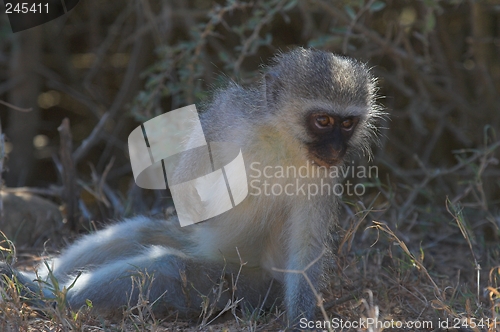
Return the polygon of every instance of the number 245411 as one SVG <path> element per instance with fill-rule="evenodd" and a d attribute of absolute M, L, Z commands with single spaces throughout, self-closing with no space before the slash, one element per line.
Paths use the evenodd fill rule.
<path fill-rule="evenodd" d="M 18 3 L 14 5 L 15 4 L 10 3 L 6 3 L 6 14 L 19 13 L 48 13 L 49 7 L 48 3 L 44 4 L 40 3 L 36 4 L 35 3 L 30 6 L 29 5 L 31 4 L 25 3 Z"/>

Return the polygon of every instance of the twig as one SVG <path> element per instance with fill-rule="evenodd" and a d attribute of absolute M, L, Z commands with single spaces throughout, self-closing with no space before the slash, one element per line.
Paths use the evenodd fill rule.
<path fill-rule="evenodd" d="M 430 275 L 425 267 L 421 261 L 416 257 L 411 252 L 406 245 L 406 243 L 399 239 L 396 235 L 390 228 L 389 226 L 381 222 L 373 221 L 374 226 L 370 226 L 369 228 L 374 228 L 382 231 L 389 235 L 412 260 L 418 269 L 423 272 L 431 283 L 437 296 L 439 300 L 443 301 L 442 292 Z"/>
<path fill-rule="evenodd" d="M 1 122 L 0 125 L 0 192 L 3 188 L 3 181 L 2 177 L 4 161 L 5 153 L 4 139 L 4 135 L 1 129 Z M 3 200 L 1 196 L 0 197 L 0 220 L 3 220 L 4 214 L 3 204 Z"/>
<path fill-rule="evenodd" d="M 2 192 L 15 193 L 27 193 L 31 194 L 47 196 L 56 197 L 63 197 L 63 193 L 64 191 L 63 187 L 56 186 L 52 186 L 48 188 L 26 187 L 6 188 L 2 188 L 1 190 Z"/>
<path fill-rule="evenodd" d="M 97 118 L 100 118 L 101 114 L 98 110 L 104 108 L 103 106 L 100 106 L 96 103 L 89 97 L 78 91 L 83 89 L 80 86 L 72 87 L 62 82 L 65 80 L 58 74 L 52 70 L 45 66 L 40 65 L 36 68 L 36 72 L 47 79 L 47 87 L 57 90 L 66 94 L 87 107 L 92 114 Z"/>
<path fill-rule="evenodd" d="M 163 45 L 167 44 L 167 42 L 164 37 L 160 31 L 159 27 L 159 23 L 156 19 L 148 0 L 141 0 L 141 4 L 144 10 L 146 18 L 147 18 L 147 25 L 149 26 L 156 45 Z"/>
<path fill-rule="evenodd" d="M 471 108 L 467 101 L 461 96 L 450 89 L 443 88 L 437 84 L 422 71 L 418 67 L 426 62 L 420 57 L 415 57 L 404 50 L 385 39 L 372 29 L 370 29 L 363 25 L 355 22 L 352 26 L 352 30 L 365 36 L 384 50 L 386 50 L 397 58 L 408 64 L 406 68 L 411 76 L 420 78 L 423 84 L 429 92 L 433 94 L 435 97 L 452 103 L 455 107 L 463 112 L 467 113 Z M 350 25 L 351 21 L 329 1 L 321 0 L 311 0 L 312 2 L 317 4 L 330 15 L 341 22 L 341 24 Z"/>
<path fill-rule="evenodd" d="M 255 27 L 252 33 L 244 42 L 241 49 L 240 54 L 234 66 L 234 73 L 239 74 L 240 69 L 243 62 L 245 58 L 252 54 L 249 51 L 253 45 L 254 41 L 258 39 L 260 33 L 263 27 L 271 22 L 277 12 L 278 12 L 285 6 L 285 1 L 280 1 L 277 5 L 270 10 L 265 16 L 260 19 L 258 24 Z"/>
<path fill-rule="evenodd" d="M 99 201 L 103 203 L 107 208 L 112 207 L 106 196 L 104 191 L 105 181 L 106 177 L 114 162 L 114 156 L 113 156 L 100 177 L 99 177 L 95 168 L 91 163 L 90 165 L 91 171 L 91 175 L 94 189 L 89 188 L 83 181 L 79 181 L 79 184 L 90 193 Z"/>
<path fill-rule="evenodd" d="M 117 16 L 115 20 L 109 28 L 106 37 L 99 47 L 95 54 L 96 61 L 93 62 L 92 66 L 86 75 L 83 81 L 83 85 L 89 92 L 93 92 L 89 87 L 91 86 L 91 82 L 94 77 L 99 71 L 102 61 L 104 61 L 106 53 L 122 30 L 120 29 L 130 14 L 133 10 L 132 3 L 124 8 L 122 12 Z"/>
<path fill-rule="evenodd" d="M 135 74 L 139 56 L 142 49 L 142 39 L 138 38 L 134 45 L 123 82 L 110 108 L 101 118 L 96 126 L 87 139 L 85 139 L 75 152 L 73 156 L 75 163 L 78 163 L 87 153 L 101 138 L 101 133 L 108 119 L 113 117 L 121 107 L 128 96 L 130 87 L 135 80 Z M 137 25 L 140 26 L 142 19 L 142 15 L 138 15 Z"/>
<path fill-rule="evenodd" d="M 187 66 L 187 68 L 190 74 L 186 83 L 186 86 L 195 86 L 194 82 L 196 78 L 195 69 L 195 63 L 200 56 L 201 52 L 205 47 L 207 43 L 208 37 L 213 34 L 219 23 L 225 25 L 223 18 L 226 13 L 231 13 L 238 9 L 244 9 L 255 5 L 252 3 L 245 3 L 235 2 L 225 7 L 215 7 L 215 9 L 209 13 L 211 17 L 210 21 L 206 24 L 204 30 L 200 34 L 190 62 Z M 187 94 L 187 99 L 188 103 L 192 103 L 194 101 L 194 97 L 193 93 Z"/>
<path fill-rule="evenodd" d="M 105 165 L 108 161 L 113 148 L 117 148 L 125 153 L 128 153 L 128 144 L 122 140 L 118 138 L 119 134 L 122 132 L 123 128 L 126 124 L 128 119 L 124 117 L 120 117 L 115 124 L 113 129 L 111 133 L 105 132 L 102 133 L 102 140 L 104 140 L 105 146 L 98 161 L 96 165 L 96 169 L 101 170 L 105 167 Z M 125 163 L 128 165 L 131 163 Z"/>
<path fill-rule="evenodd" d="M 61 144 L 60 149 L 60 155 L 63 172 L 62 170 L 63 190 L 63 199 L 66 204 L 66 219 L 72 230 L 77 230 L 76 217 L 77 210 L 76 179 L 76 173 L 73 158 L 71 153 L 72 149 L 72 135 L 71 135 L 69 119 L 65 118 L 62 123 L 58 128 L 60 135 Z"/>
<path fill-rule="evenodd" d="M 476 299 L 478 304 L 480 300 L 480 272 L 481 268 L 475 253 L 473 246 L 474 238 L 472 233 L 467 229 L 462 211 L 460 208 L 447 197 L 446 202 L 446 209 L 449 214 L 453 217 L 457 224 L 462 234 L 468 245 L 474 261 L 474 265 L 477 273 L 477 297 Z M 452 212 L 450 209 L 450 205 L 453 210 Z"/>
<path fill-rule="evenodd" d="M 488 163 L 484 160 L 484 156 L 491 153 L 500 147 L 500 141 L 497 141 L 480 150 L 473 150 L 475 153 L 470 157 L 466 159 L 462 159 L 455 165 L 446 169 L 437 168 L 431 169 L 427 168 L 419 158 L 414 154 L 414 158 L 419 165 L 421 172 L 417 173 L 413 173 L 413 171 L 404 171 L 395 165 L 383 160 L 381 161 L 391 169 L 396 176 L 404 180 L 408 183 L 410 183 L 409 179 L 415 176 L 419 176 L 424 175 L 424 178 L 416 184 L 412 184 L 413 189 L 406 199 L 399 210 L 398 217 L 399 220 L 403 220 L 407 216 L 409 212 L 407 211 L 421 192 L 421 190 L 427 186 L 432 180 L 451 174 L 456 175 L 463 168 L 478 160 L 482 160 L 480 171 L 482 172 Z M 453 202 L 458 201 L 461 197 L 453 199 Z M 484 196 L 483 193 L 480 194 Z"/>
<path fill-rule="evenodd" d="M 122 203 L 120 199 L 116 193 L 105 183 L 103 185 L 103 191 L 104 193 L 108 198 L 110 202 L 113 207 L 115 217 L 119 217 L 123 216 L 124 212 L 124 208 Z"/>
<path fill-rule="evenodd" d="M 356 23 L 361 17 L 365 12 L 369 10 L 375 0 L 370 0 L 357 12 L 355 16 L 352 20 L 348 27 L 348 29 L 345 35 L 342 46 L 342 52 L 347 55 L 348 45 L 349 40 L 353 27 L 358 23 Z"/>
<path fill-rule="evenodd" d="M 349 292 L 349 294 L 335 300 L 329 301 L 327 302 L 323 305 L 325 310 L 328 310 L 335 306 L 339 305 L 344 303 L 355 299 L 361 294 L 362 290 L 363 289 L 359 288 Z"/>
<path fill-rule="evenodd" d="M 0 100 L 0 104 L 2 104 L 8 107 L 17 111 L 25 112 L 29 112 L 33 110 L 32 108 L 21 108 L 11 104 L 2 100 Z"/>
<path fill-rule="evenodd" d="M 130 92 L 129 90 L 132 84 L 137 79 L 135 75 L 136 71 L 138 62 L 139 64 L 139 57 L 142 51 L 143 39 L 139 37 L 135 42 L 132 49 L 130 59 L 123 79 L 123 83 L 120 88 L 108 112 L 113 116 L 118 112 L 126 98 L 128 97 Z M 139 12 L 137 16 L 137 27 L 140 27 L 143 23 L 143 17 L 142 12 Z"/>
<path fill-rule="evenodd" d="M 88 137 L 82 141 L 81 145 L 79 146 L 73 154 L 73 159 L 76 164 L 85 156 L 92 146 L 96 144 L 103 129 L 109 117 L 109 112 L 105 112 Z"/>

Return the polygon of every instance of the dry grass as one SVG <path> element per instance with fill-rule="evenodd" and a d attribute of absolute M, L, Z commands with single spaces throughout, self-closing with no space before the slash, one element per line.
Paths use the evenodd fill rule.
<path fill-rule="evenodd" d="M 354 246 L 350 252 L 339 260 L 339 274 L 333 278 L 329 290 L 324 293 L 325 301 L 321 307 L 323 313 L 317 317 L 322 321 L 336 318 L 351 322 L 369 319 L 383 321 L 386 328 L 391 320 L 397 326 L 398 322 L 430 322 L 435 330 L 439 322 L 448 318 L 451 323 L 461 322 L 459 326 L 464 327 L 473 323 L 487 322 L 498 315 L 500 292 L 500 267 L 484 267 L 480 271 L 474 268 L 474 259 L 467 240 L 449 243 L 443 242 L 423 249 L 425 239 L 419 249 L 411 250 L 386 224 L 375 222 L 365 232 L 372 233 Z M 76 311 L 68 309 L 63 302 L 42 301 L 40 307 L 31 307 L 27 305 L 19 284 L 14 280 L 5 277 L 5 285 L 1 290 L 2 301 L 0 305 L 0 330 L 5 331 L 223 331 L 246 331 L 267 330 L 272 331 L 281 329 L 282 313 L 277 309 L 264 315 L 251 317 L 239 311 L 235 303 L 231 303 L 221 312 L 215 312 L 208 302 L 199 319 L 187 321 L 176 318 L 175 313 L 168 317 L 156 317 L 151 309 L 152 302 L 148 296 L 148 288 L 144 289 L 144 278 L 134 276 L 134 286 L 142 289 L 138 302 L 129 304 L 122 317 L 106 320 L 98 318 L 89 312 L 91 304 Z M 474 331 L 496 330 L 486 326 L 468 330 Z M 380 238 L 373 246 L 361 244 L 370 242 L 375 236 Z M 383 331 L 370 325 L 368 331 Z M 413 331 L 428 331 L 433 329 L 421 328 Z M 64 298 L 60 292 L 55 298 Z M 365 235 L 360 231 L 357 235 Z"/>
<path fill-rule="evenodd" d="M 437 201 L 432 205 L 418 205 L 421 186 L 418 182 L 413 188 L 398 184 L 408 190 L 395 190 L 388 185 L 378 184 L 371 194 L 356 202 L 347 200 L 344 205 L 343 236 L 339 243 L 337 269 L 332 273 L 330 286 L 318 298 L 320 306 L 319 321 L 372 322 L 378 320 L 379 326 L 368 325 L 364 328 L 345 330 L 375 331 L 390 330 L 435 331 L 445 322 L 461 331 L 495 331 L 494 319 L 500 319 L 500 275 L 498 237 L 498 219 L 493 208 L 488 208 L 480 186 L 482 173 L 494 159 L 491 155 L 499 145 L 495 144 L 478 152 L 475 157 L 459 161 L 452 169 L 473 170 L 461 190 L 479 193 L 471 196 L 465 192 L 452 193 L 455 199 L 446 197 L 442 202 Z M 34 308 L 27 305 L 20 284 L 5 276 L 0 307 L 0 331 L 261 331 L 273 331 L 282 329 L 283 314 L 278 307 L 270 312 L 242 313 L 238 307 L 238 299 L 234 299 L 221 311 L 216 309 L 208 295 L 198 318 L 187 320 L 178 319 L 174 313 L 166 317 L 156 317 L 151 309 L 154 299 L 150 299 L 145 281 L 148 276 L 134 276 L 133 285 L 142 291 L 137 303 L 130 303 L 121 317 L 105 320 L 90 313 L 91 301 L 86 307 L 75 311 L 66 306 L 64 300 L 66 290 L 55 287 L 56 302 L 41 299 Z M 12 260 L 16 250 L 8 241 L 4 241 L 2 248 L 5 256 Z M 19 266 L 30 266 L 33 262 L 20 253 Z M 440 175 L 426 169 L 428 176 L 446 177 L 450 170 L 441 170 Z M 400 328 L 400 324 L 421 324 L 421 328 Z M 214 285 L 214 296 L 226 290 L 220 285 Z M 325 330 L 337 331 L 335 326 L 322 325 Z M 412 214 L 405 211 L 410 205 L 413 210 Z M 237 275 L 233 283 L 238 284 Z M 478 167 L 471 167 L 475 161 Z M 405 214 L 406 219 L 398 219 Z M 413 203 L 407 204 L 409 198 Z"/>

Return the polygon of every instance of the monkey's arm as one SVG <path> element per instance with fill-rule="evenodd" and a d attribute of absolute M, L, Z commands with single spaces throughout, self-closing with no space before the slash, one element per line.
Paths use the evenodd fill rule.
<path fill-rule="evenodd" d="M 289 221 L 291 224 L 289 228 L 290 234 L 286 245 L 288 250 L 288 256 L 286 266 L 287 271 L 284 276 L 285 296 L 285 300 L 289 322 L 293 325 L 297 324 L 300 318 L 305 318 L 313 321 L 318 300 L 315 295 L 315 291 L 320 292 L 321 279 L 325 268 L 326 236 L 329 231 L 328 227 L 330 214 L 321 214 L 319 209 L 309 208 L 302 206 L 294 209 L 293 213 Z"/>

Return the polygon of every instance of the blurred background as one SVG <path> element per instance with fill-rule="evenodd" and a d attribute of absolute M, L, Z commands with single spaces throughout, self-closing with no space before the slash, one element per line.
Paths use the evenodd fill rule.
<path fill-rule="evenodd" d="M 379 166 L 379 177 L 366 185 L 372 189 L 362 198 L 346 197 L 346 203 L 361 201 L 382 207 L 385 221 L 401 230 L 411 227 L 431 229 L 449 217 L 447 201 L 459 211 L 473 216 L 472 227 L 485 239 L 498 240 L 500 187 L 498 157 L 500 114 L 500 2 L 491 0 L 475 1 L 422 1 L 378 0 L 334 1 L 319 0 L 231 1 L 107 1 L 87 0 L 80 3 L 66 15 L 43 25 L 13 34 L 6 15 L 0 15 L 0 119 L 4 141 L 2 158 L 5 213 L 24 211 L 36 203 L 11 203 L 23 195 L 40 197 L 55 204 L 61 216 L 48 207 L 49 215 L 67 222 L 63 228 L 79 231 L 91 222 L 99 223 L 139 213 L 160 213 L 171 204 L 168 192 L 143 191 L 135 186 L 132 178 L 127 146 L 127 135 L 140 123 L 164 112 L 194 103 L 200 108 L 213 90 L 230 79 L 246 86 L 259 79 L 263 64 L 268 63 L 273 54 L 300 46 L 322 49 L 354 57 L 368 64 L 379 81 L 379 102 L 390 115 L 381 122 L 381 139 L 371 163 Z M 13 226 L 11 237 L 25 232 Z M 31 243 L 44 234 L 34 233 Z"/>
<path fill-rule="evenodd" d="M 225 1 L 175 0 L 167 1 L 145 0 L 110 1 L 84 0 L 64 16 L 43 25 L 13 34 L 7 16 L 0 13 L 0 116 L 2 135 L 0 162 L 3 183 L 0 228 L 19 246 L 39 246 L 51 238 L 46 248 L 115 219 L 142 213 L 160 214 L 171 205 L 168 191 L 143 191 L 135 185 L 132 177 L 127 145 L 128 134 L 142 122 L 162 113 L 194 103 L 201 109 L 212 91 L 230 79 L 246 86 L 258 81 L 263 67 L 275 53 L 300 46 L 316 48 L 350 56 L 368 64 L 379 83 L 379 103 L 389 114 L 380 124 L 380 145 L 374 147 L 373 161 L 361 158 L 357 162 L 378 166 L 379 176 L 365 183 L 368 192 L 362 197 L 344 197 L 342 226 L 344 231 L 339 251 L 345 255 L 337 264 L 349 276 L 347 267 L 373 260 L 376 271 L 363 269 L 364 285 L 374 288 L 384 278 L 386 288 L 418 280 L 424 264 L 431 269 L 433 277 L 469 285 L 463 292 L 481 303 L 480 285 L 498 288 L 488 272 L 500 263 L 500 168 L 498 164 L 500 139 L 500 0 L 359 0 L 345 1 L 309 0 Z M 442 309 L 450 298 L 437 291 L 436 283 L 427 280 L 421 287 L 437 296 Z M 392 251 L 394 246 L 403 248 L 398 259 Z M 470 309 L 464 299 L 456 311 Z M 381 232 L 387 235 L 386 241 L 376 242 Z M 388 279 L 381 271 L 393 271 Z M 339 288 L 350 289 L 346 280 Z M 365 232 L 366 228 L 374 228 L 380 232 Z M 389 311 L 392 304 L 389 300 L 384 307 Z"/>

